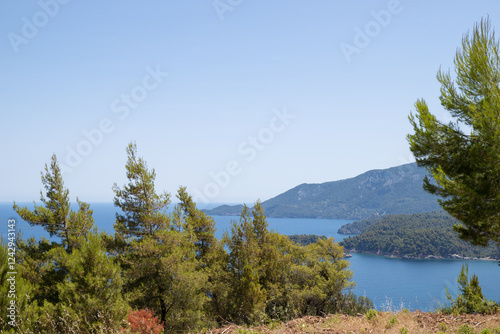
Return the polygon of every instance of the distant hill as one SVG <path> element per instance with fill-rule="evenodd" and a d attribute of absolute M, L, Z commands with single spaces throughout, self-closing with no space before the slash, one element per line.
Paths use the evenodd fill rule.
<path fill-rule="evenodd" d="M 436 197 L 424 191 L 422 187 L 423 179 L 427 172 L 424 168 L 417 167 L 416 162 L 382 170 L 372 170 L 355 177 L 348 179 L 318 184 L 302 184 L 262 203 L 264 209 L 268 217 L 300 218 L 360 219 L 364 219 L 378 215 L 419 213 L 440 210 Z M 210 215 L 240 215 L 242 205 L 232 206 L 225 205 L 204 211 Z"/>
<path fill-rule="evenodd" d="M 458 238 L 458 234 L 454 231 L 452 226 L 461 223 L 444 211 L 406 215 L 389 215 L 377 220 L 370 220 L 365 224 L 353 224 L 357 227 L 353 230 L 362 229 L 362 234 L 344 239 L 340 243 L 348 251 L 406 258 L 483 258 L 500 259 L 500 247 L 493 245 L 487 247 L 473 246 L 469 243 Z"/>

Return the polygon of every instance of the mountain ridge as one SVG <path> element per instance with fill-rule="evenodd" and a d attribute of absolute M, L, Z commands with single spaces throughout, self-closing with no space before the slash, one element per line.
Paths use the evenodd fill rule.
<path fill-rule="evenodd" d="M 437 197 L 424 191 L 422 187 L 424 177 L 428 175 L 427 171 L 413 163 L 387 168 L 370 170 L 352 178 L 320 183 L 302 183 L 262 203 L 267 216 L 275 218 L 315 218 L 338 219 L 362 219 L 389 214 L 405 214 L 426 212 L 440 210 Z M 204 210 L 208 215 L 215 215 L 236 216 L 240 214 L 242 205 L 229 206 L 223 205 L 210 210 Z"/>

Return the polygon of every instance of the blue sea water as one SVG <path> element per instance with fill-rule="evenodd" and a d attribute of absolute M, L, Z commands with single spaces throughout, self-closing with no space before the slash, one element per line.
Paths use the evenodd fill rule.
<path fill-rule="evenodd" d="M 440 305 L 447 304 L 445 286 L 455 297 L 457 293 L 457 277 L 463 264 L 468 262 L 470 274 L 474 273 L 478 275 L 483 294 L 489 299 L 500 302 L 500 268 L 495 261 L 434 260 L 419 260 L 397 259 L 354 253 L 352 257 L 348 258 L 356 286 L 353 291 L 358 295 L 365 295 L 373 301 L 378 309 L 387 310 L 398 310 L 404 307 L 412 310 L 419 309 L 426 311 L 433 310 Z M 299 234 L 313 234 L 333 237 L 337 242 L 347 236 L 337 234 L 338 228 L 352 220 L 308 219 L 268 218 L 270 229 L 286 235 Z M 21 219 L 12 209 L 12 203 L 0 203 L 0 234 L 5 238 L 8 230 L 7 222 L 11 217 L 16 219 L 16 231 L 24 238 L 33 236 L 37 238 L 48 237 L 47 233 L 38 227 L 32 227 Z M 94 218 L 97 228 L 112 234 L 116 208 L 110 203 L 92 203 L 91 207 L 94 211 Z M 223 232 L 230 229 L 230 222 L 238 217 L 214 216 L 217 229 L 216 236 L 220 238 Z M 30 207 L 33 203 L 18 203 Z"/>

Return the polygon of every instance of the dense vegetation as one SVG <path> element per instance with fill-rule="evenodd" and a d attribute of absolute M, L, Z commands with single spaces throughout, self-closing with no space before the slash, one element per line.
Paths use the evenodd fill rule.
<path fill-rule="evenodd" d="M 473 29 L 462 38 L 461 48 L 457 49 L 454 61 L 455 69 L 455 77 L 451 76 L 450 71 L 439 71 L 437 77 L 441 85 L 440 101 L 443 108 L 449 112 L 452 121 L 443 122 L 430 113 L 427 103 L 422 98 L 415 103 L 416 115 L 410 114 L 410 120 L 415 132 L 407 136 L 409 144 L 419 166 L 425 167 L 433 178 L 432 182 L 429 178 L 424 178 L 424 189 L 430 193 L 440 196 L 439 202 L 443 209 L 461 221 L 455 228 L 461 238 L 475 245 L 485 246 L 491 241 L 500 245 L 500 75 L 500 43 L 487 17 L 476 24 Z"/>
<path fill-rule="evenodd" d="M 400 257 L 422 258 L 432 256 L 450 258 L 456 255 L 463 257 L 473 257 L 480 258 L 489 257 L 495 259 L 500 259 L 500 247 L 493 245 L 486 247 L 474 246 L 458 238 L 457 234 L 452 227 L 459 222 L 448 214 L 444 212 L 433 212 L 408 215 L 390 215 L 383 217 L 378 221 L 369 221 L 373 224 L 365 224 L 366 228 L 362 234 L 346 238 L 340 243 L 348 250 L 355 250 L 359 252 L 365 252 Z"/>
<path fill-rule="evenodd" d="M 376 217 L 359 221 L 356 221 L 342 226 L 338 229 L 338 233 L 341 234 L 361 234 L 366 231 L 367 228 L 372 225 L 376 223 L 381 221 L 382 217 L 383 216 L 376 216 Z"/>
<path fill-rule="evenodd" d="M 295 234 L 296 235 L 289 235 L 288 238 L 292 241 L 302 246 L 306 246 L 310 244 L 317 243 L 320 238 L 327 238 L 324 236 L 320 236 L 312 234 L 308 235 L 303 234 L 299 235 Z"/>
<path fill-rule="evenodd" d="M 356 297 L 349 290 L 354 284 L 348 262 L 343 259 L 343 248 L 331 239 L 321 238 L 303 247 L 285 236 L 270 231 L 261 205 L 258 201 L 251 210 L 244 206 L 239 218 L 221 240 L 216 239 L 213 219 L 198 209 L 185 188 L 180 188 L 176 196 L 180 202 L 170 215 L 165 210 L 170 204 L 170 194 L 155 192 L 156 175 L 137 154 L 135 143 L 127 147 L 126 174 L 129 182 L 123 186 L 114 185 L 115 205 L 121 210 L 117 213 L 114 236 L 96 232 L 90 206 L 80 200 L 78 212 L 70 209 L 69 192 L 64 185 L 55 155 L 41 178 L 46 192 L 41 205 L 32 210 L 13 205 L 18 214 L 32 225 L 41 225 L 61 242 L 31 239 L 0 242 L 0 276 L 3 283 L 12 277 L 7 259 L 12 253 L 11 248 L 16 247 L 16 279 L 15 320 L 1 319 L 0 330 L 14 333 L 115 333 L 119 331 L 137 333 L 146 330 L 151 333 L 201 330 L 227 324 L 258 324 L 274 321 L 283 321 L 307 315 L 322 315 L 339 312 L 351 314 L 362 313 L 374 305 L 365 297 Z M 5 284 L 2 288 L 0 307 L 5 310 L 12 302 L 7 298 L 9 285 Z"/>
<path fill-rule="evenodd" d="M 468 265 L 463 265 L 460 273 L 457 279 L 459 290 L 458 296 L 454 299 L 446 287 L 446 298 L 451 301 L 451 305 L 440 310 L 446 313 L 453 313 L 457 314 L 464 313 L 473 313 L 494 314 L 500 312 L 500 304 L 485 298 L 482 292 L 477 275 L 474 273 L 470 279 L 469 276 Z"/>
<path fill-rule="evenodd" d="M 304 218 L 357 219 L 366 219 L 374 215 L 393 214 L 407 214 L 434 211 L 440 209 L 436 197 L 425 192 L 422 188 L 422 183 L 427 171 L 413 163 L 382 170 L 372 170 L 353 178 L 319 184 L 302 184 L 262 203 L 264 209 L 269 217 Z M 229 206 L 225 205 L 204 212 L 211 215 L 237 215 L 241 210 L 241 206 Z"/>

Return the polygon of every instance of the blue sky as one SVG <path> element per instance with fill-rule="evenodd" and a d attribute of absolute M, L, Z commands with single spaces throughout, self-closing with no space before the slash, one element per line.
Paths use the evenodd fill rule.
<path fill-rule="evenodd" d="M 405 136 L 411 129 L 407 118 L 418 98 L 425 97 L 435 115 L 447 119 L 439 104 L 439 86 L 435 78 L 439 67 L 449 68 L 463 34 L 484 16 L 489 15 L 493 26 L 500 32 L 500 3 L 496 1 L 316 1 L 294 0 L 120 1 L 41 0 L 37 1 L 1 1 L 0 6 L 0 88 L 1 132 L 0 201 L 38 201 L 41 188 L 40 173 L 54 152 L 65 170 L 64 179 L 72 200 L 111 202 L 113 198 L 112 184 L 125 184 L 126 144 L 135 140 L 140 154 L 157 173 L 157 188 L 174 194 L 180 185 L 186 186 L 199 202 L 252 202 L 259 198 L 265 200 L 302 183 L 318 183 L 352 177 L 371 169 L 387 168 L 412 161 Z"/>

